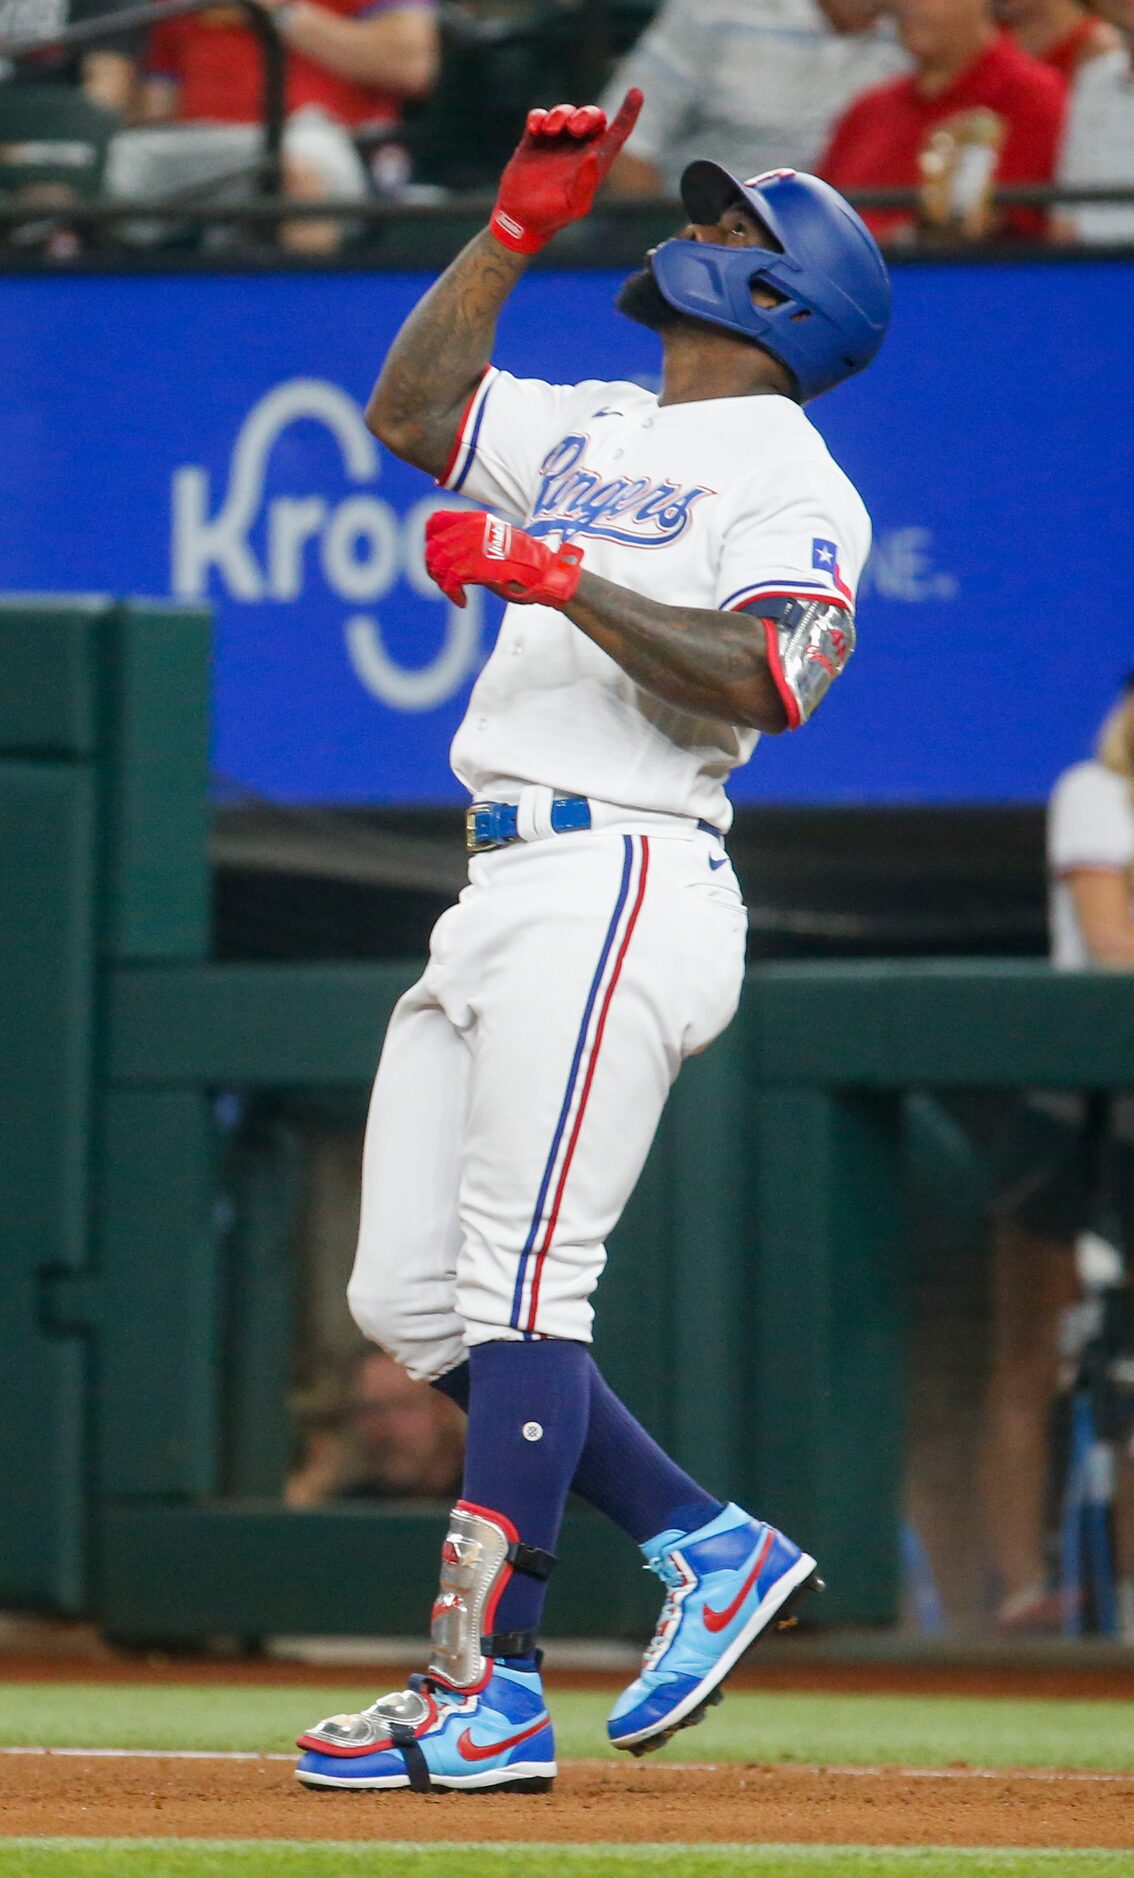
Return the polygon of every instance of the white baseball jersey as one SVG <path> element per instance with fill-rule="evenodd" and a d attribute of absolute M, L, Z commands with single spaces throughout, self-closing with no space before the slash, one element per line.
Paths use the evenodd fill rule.
<path fill-rule="evenodd" d="M 720 836 L 732 815 L 722 787 L 731 769 L 751 755 L 757 733 L 695 718 L 651 698 L 557 609 L 511 605 L 453 746 L 454 770 L 475 796 L 519 805 L 520 840 L 471 858 L 469 885 L 435 927 L 424 977 L 398 1004 L 387 1033 L 367 1128 L 358 1252 L 349 1297 L 357 1324 L 417 1376 L 434 1379 L 455 1366 L 471 1344 L 536 1336 L 588 1341 L 606 1240 L 639 1176 L 670 1086 L 686 1056 L 707 1046 L 732 1019 L 742 986 L 748 916 Z M 744 608 L 782 593 L 850 605 L 870 540 L 863 505 L 798 406 L 776 395 L 660 407 L 655 396 L 628 382 L 557 387 L 489 370 L 466 411 L 445 483 L 550 541 L 581 543 L 588 569 L 654 600 L 700 609 Z M 535 815 L 548 790 L 591 799 L 591 829 L 552 836 Z"/>
<path fill-rule="evenodd" d="M 539 537 L 581 545 L 586 569 L 648 598 L 675 606 L 726 611 L 753 608 L 761 596 L 792 595 L 850 606 L 870 547 L 870 521 L 860 497 L 798 405 L 782 395 L 761 395 L 666 405 L 635 383 L 593 381 L 560 387 L 490 368 L 467 408 L 443 485 L 505 515 Z M 689 715 L 644 691 L 557 609 L 509 605 L 495 649 L 477 682 L 450 754 L 455 773 L 476 798 L 512 802 L 531 784 L 629 809 L 703 820 L 727 830 L 733 815 L 723 787 L 730 771 L 750 758 L 760 733 Z"/>
<path fill-rule="evenodd" d="M 1063 968 L 1088 968 L 1091 963 L 1078 923 L 1073 897 L 1065 875 L 1077 869 L 1111 869 L 1124 872 L 1134 866 L 1134 805 L 1127 779 L 1094 760 L 1075 764 L 1059 778 L 1050 801 L 1047 826 L 1048 863 L 1051 877 L 1050 908 L 1052 962 Z"/>

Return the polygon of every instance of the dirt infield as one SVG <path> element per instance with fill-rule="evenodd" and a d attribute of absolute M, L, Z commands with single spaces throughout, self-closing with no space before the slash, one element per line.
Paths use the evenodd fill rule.
<path fill-rule="evenodd" d="M 0 1834 L 7 1836 L 148 1836 L 253 1839 L 396 1841 L 710 1842 L 1094 1847 L 1134 1848 L 1134 1777 L 1073 1774 L 979 1773 L 958 1769 L 921 1773 L 896 1770 L 586 1762 L 569 1764 L 550 1795 L 312 1793 L 297 1786 L 288 1763 L 263 1757 L 186 1759 L 14 1753 L 0 1757 Z"/>

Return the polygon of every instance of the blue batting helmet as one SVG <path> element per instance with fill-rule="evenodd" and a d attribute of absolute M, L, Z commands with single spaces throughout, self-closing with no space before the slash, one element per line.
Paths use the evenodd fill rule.
<path fill-rule="evenodd" d="M 713 161 L 695 160 L 683 171 L 680 188 L 686 209 L 695 224 L 714 224 L 733 202 L 747 206 L 767 230 L 774 246 L 737 248 L 676 237 L 660 245 L 652 257 L 652 272 L 663 298 L 674 309 L 749 339 L 778 359 L 792 374 L 804 402 L 866 367 L 878 352 L 888 325 L 891 303 L 889 277 L 877 243 L 857 213 L 834 188 L 812 175 L 777 169 L 742 183 Z M 753 304 L 752 287 L 759 285 L 777 295 L 776 304 L 767 308 Z"/>

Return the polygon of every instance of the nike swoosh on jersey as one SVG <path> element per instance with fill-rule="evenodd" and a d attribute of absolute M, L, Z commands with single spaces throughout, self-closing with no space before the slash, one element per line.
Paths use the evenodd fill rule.
<path fill-rule="evenodd" d="M 610 407 L 603 407 L 592 414 L 593 419 L 609 416 L 620 416 L 625 415 L 620 411 Z"/>
<path fill-rule="evenodd" d="M 715 871 L 726 864 L 726 857 L 722 857 L 718 858 L 709 858 L 708 864 L 711 870 Z"/>
<path fill-rule="evenodd" d="M 707 1605 L 703 1609 L 703 1620 L 706 1629 L 715 1634 L 727 1626 L 736 1615 L 756 1580 L 767 1558 L 775 1536 L 770 1530 L 766 1535 L 753 1566 L 737 1594 L 725 1609 L 717 1610 Z"/>
<path fill-rule="evenodd" d="M 458 1751 L 462 1758 L 469 1761 L 479 1761 L 507 1751 L 535 1735 L 548 1725 L 549 1717 L 545 1712 L 536 1722 L 512 1736 L 502 1740 L 479 1745 L 473 1740 L 471 1729 L 466 1729 L 459 1738 L 457 1744 Z"/>

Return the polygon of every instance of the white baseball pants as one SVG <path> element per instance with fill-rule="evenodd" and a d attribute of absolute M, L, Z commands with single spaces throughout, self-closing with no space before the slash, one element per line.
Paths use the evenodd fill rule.
<path fill-rule="evenodd" d="M 427 970 L 392 1015 L 374 1085 L 364 1151 L 360 1238 L 348 1299 L 358 1326 L 418 1378 L 435 1379 L 460 1363 L 473 1343 L 538 1336 L 591 1341 L 591 1297 L 606 1259 L 605 1242 L 636 1184 L 681 1061 L 711 1043 L 735 1015 L 743 974 L 747 919 L 736 878 L 718 837 L 679 824 L 680 833 L 583 832 L 518 843 L 471 859 L 469 885 L 433 929 Z"/>

